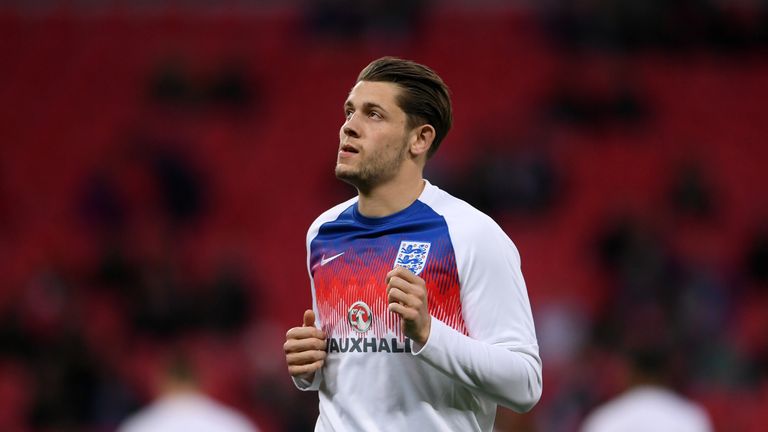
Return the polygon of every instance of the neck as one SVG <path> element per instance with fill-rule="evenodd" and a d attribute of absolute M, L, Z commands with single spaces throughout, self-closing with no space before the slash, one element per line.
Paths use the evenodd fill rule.
<path fill-rule="evenodd" d="M 183 395 L 189 395 L 200 394 L 200 389 L 194 383 L 188 382 L 168 381 L 170 382 L 163 382 L 157 390 L 157 397 L 173 397 Z"/>
<path fill-rule="evenodd" d="M 359 200 L 358 201 L 358 211 L 363 215 L 367 217 L 384 217 L 398 212 L 406 208 L 415 202 L 421 194 L 426 184 L 419 172 L 419 176 L 408 176 L 401 178 L 397 178 L 368 190 L 362 190 L 358 189 Z"/>

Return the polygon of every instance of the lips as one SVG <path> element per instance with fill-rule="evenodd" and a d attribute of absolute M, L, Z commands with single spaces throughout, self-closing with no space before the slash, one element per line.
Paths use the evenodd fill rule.
<path fill-rule="evenodd" d="M 349 144 L 342 144 L 340 150 L 341 152 L 354 153 L 359 153 L 359 150 L 353 146 L 352 146 Z"/>

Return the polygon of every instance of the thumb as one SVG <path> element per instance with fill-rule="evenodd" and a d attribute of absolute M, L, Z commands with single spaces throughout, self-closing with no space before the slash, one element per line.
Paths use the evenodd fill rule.
<path fill-rule="evenodd" d="M 304 312 L 303 321 L 303 326 L 306 327 L 314 327 L 315 323 L 315 314 L 313 310 L 309 309 Z"/>

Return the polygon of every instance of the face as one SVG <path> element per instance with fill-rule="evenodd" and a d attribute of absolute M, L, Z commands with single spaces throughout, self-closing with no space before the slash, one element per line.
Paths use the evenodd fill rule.
<path fill-rule="evenodd" d="M 340 143 L 335 172 L 337 177 L 360 189 L 369 189 L 392 179 L 398 174 L 403 163 L 408 155 L 409 133 L 407 126 L 407 115 L 397 105 L 396 98 L 401 90 L 395 83 L 360 81 L 353 87 L 344 105 L 345 121 L 340 130 Z"/>

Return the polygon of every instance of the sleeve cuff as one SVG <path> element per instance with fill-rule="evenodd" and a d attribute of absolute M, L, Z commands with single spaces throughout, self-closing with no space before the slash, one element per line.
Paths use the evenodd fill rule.
<path fill-rule="evenodd" d="M 299 390 L 304 391 L 314 391 L 318 390 L 320 385 L 322 372 L 320 369 L 314 375 L 313 379 L 311 380 L 304 378 L 291 377 L 295 385 Z"/>
<path fill-rule="evenodd" d="M 425 350 L 429 351 L 430 348 L 436 344 L 439 346 L 441 338 L 441 334 L 445 331 L 447 325 L 433 316 L 432 315 L 431 320 L 430 334 L 426 342 L 422 345 L 417 342 L 412 340 L 412 355 L 421 355 Z"/>

